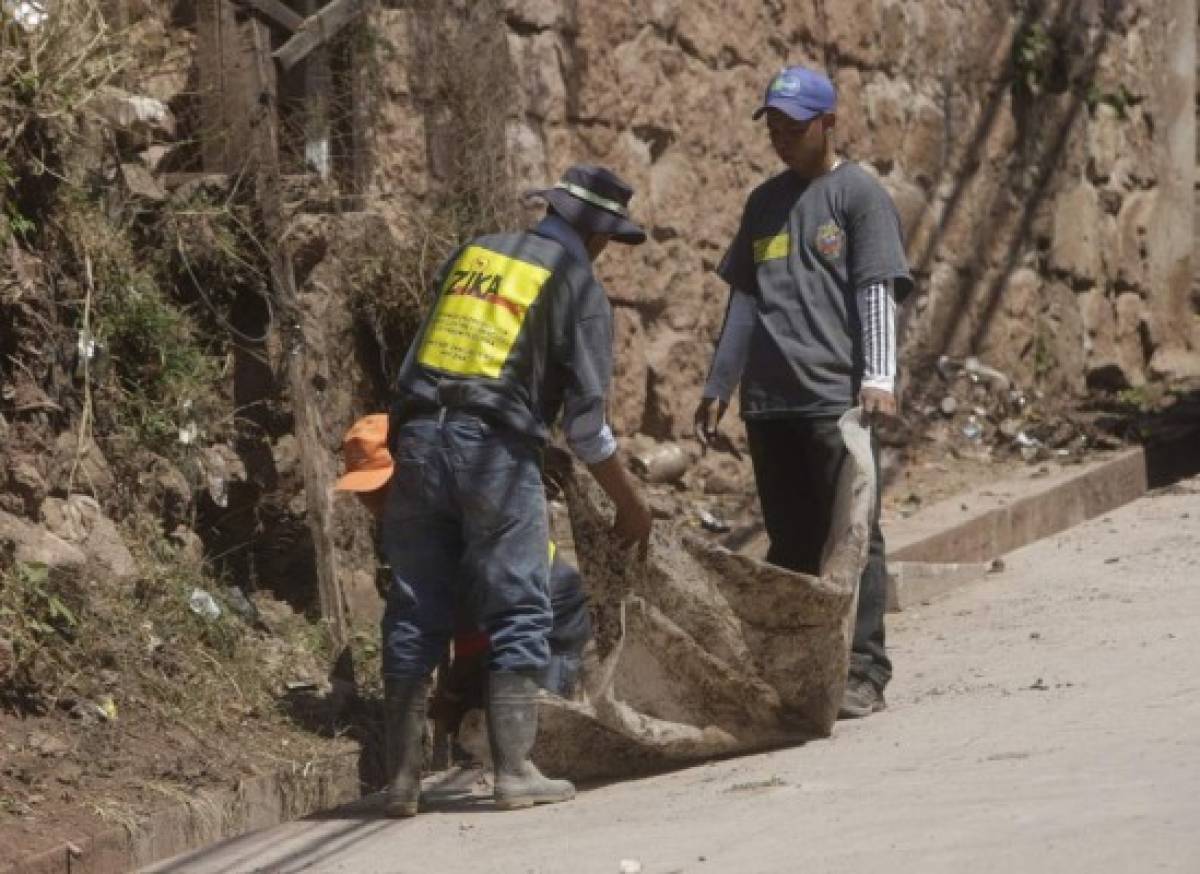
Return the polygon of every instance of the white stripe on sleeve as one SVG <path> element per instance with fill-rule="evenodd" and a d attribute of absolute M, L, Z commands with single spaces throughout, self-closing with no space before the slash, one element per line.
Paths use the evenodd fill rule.
<path fill-rule="evenodd" d="M 862 382 L 863 387 L 875 388 L 894 393 L 897 368 L 896 361 L 896 337 L 895 300 L 890 281 L 868 284 L 857 291 L 856 300 L 863 332 L 862 339 L 864 370 Z"/>

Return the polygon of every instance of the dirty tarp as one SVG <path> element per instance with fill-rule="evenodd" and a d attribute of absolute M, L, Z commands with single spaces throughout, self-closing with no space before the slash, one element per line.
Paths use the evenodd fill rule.
<path fill-rule="evenodd" d="M 844 687 L 859 579 L 865 562 L 875 480 L 868 431 L 859 424 L 858 411 L 850 411 L 840 423 L 850 454 L 840 480 L 833 524 L 820 578 L 794 573 L 731 552 L 679 527 L 657 526 L 649 555 L 644 564 L 613 545 L 600 491 L 586 474 L 566 473 L 563 477 L 577 554 L 592 604 L 595 629 L 594 647 L 586 654 L 582 688 L 573 702 L 546 695 L 541 705 L 541 726 L 533 758 L 549 774 L 580 779 L 646 772 L 710 756 L 751 751 L 830 734 Z"/>

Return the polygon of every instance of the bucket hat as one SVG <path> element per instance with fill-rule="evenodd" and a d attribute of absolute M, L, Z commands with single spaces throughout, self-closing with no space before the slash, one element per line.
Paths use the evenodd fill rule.
<path fill-rule="evenodd" d="M 553 187 L 528 191 L 526 197 L 542 198 L 564 219 L 577 229 L 585 232 L 608 235 L 618 242 L 633 245 L 642 244 L 646 239 L 646 232 L 629 218 L 628 205 L 634 190 L 618 176 L 605 168 L 591 165 L 575 165 L 568 168 Z"/>

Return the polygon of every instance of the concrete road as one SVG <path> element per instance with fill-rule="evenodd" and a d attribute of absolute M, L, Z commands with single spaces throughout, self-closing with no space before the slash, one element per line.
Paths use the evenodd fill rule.
<path fill-rule="evenodd" d="M 181 857 L 150 870 L 191 874 L 247 872 L 344 872 L 356 874 L 618 874 L 622 860 L 636 860 L 644 874 L 726 872 L 954 872 L 1056 872 L 1200 872 L 1200 574 L 1200 479 L 1194 479 L 1005 557 L 1006 568 L 927 606 L 891 618 L 891 646 L 897 669 L 886 712 L 856 723 L 840 723 L 832 739 L 786 750 L 701 766 L 659 777 L 592 788 L 570 804 L 508 813 L 493 812 L 485 798 L 446 804 L 409 822 L 383 821 L 364 809 L 322 820 L 294 823 Z"/>

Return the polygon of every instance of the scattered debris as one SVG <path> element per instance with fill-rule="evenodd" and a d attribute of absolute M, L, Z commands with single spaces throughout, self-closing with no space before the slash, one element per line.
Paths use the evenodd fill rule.
<path fill-rule="evenodd" d="M 786 786 L 788 784 L 783 779 L 776 775 L 767 779 L 743 782 L 735 784 L 725 791 L 732 793 L 743 792 Z"/>
<path fill-rule="evenodd" d="M 677 481 L 687 470 L 690 463 L 687 453 L 678 444 L 666 443 L 634 454 L 631 459 L 631 465 L 641 478 L 650 483 L 664 483 Z"/>
<path fill-rule="evenodd" d="M 928 399 L 920 408 L 926 418 L 933 421 L 948 420 L 957 423 L 949 436 L 964 439 L 979 448 L 981 461 L 1000 459 L 996 452 L 1018 455 L 1028 464 L 1040 463 L 1053 455 L 1061 458 L 1080 457 L 1088 450 L 1120 448 L 1122 441 L 1103 430 L 1101 420 L 1079 410 L 1060 413 L 1053 410 L 1040 392 L 1026 390 L 1015 384 L 1009 375 L 972 356 L 959 360 L 943 355 L 936 362 L 935 369 L 947 386 L 939 388 L 939 395 Z M 942 430 L 942 441 L 948 435 Z"/>
<path fill-rule="evenodd" d="M 45 22 L 49 15 L 48 6 L 48 0 L 3 0 L 3 11 L 9 15 L 27 33 L 32 33 L 38 30 Z"/>
<path fill-rule="evenodd" d="M 1010 391 L 1012 383 L 1009 377 L 1003 373 L 982 363 L 976 356 L 970 356 L 963 362 L 963 370 L 971 377 L 973 381 L 986 383 L 991 390 L 998 393 L 1006 393 Z"/>
<path fill-rule="evenodd" d="M 237 586 L 229 586 L 226 591 L 226 601 L 230 609 L 250 625 L 260 621 L 258 612 L 254 605 L 247 597 L 241 588 Z"/>
<path fill-rule="evenodd" d="M 95 705 L 101 717 L 106 721 L 111 722 L 116 722 L 118 715 L 118 709 L 115 700 L 109 695 L 102 695 L 97 701 Z"/>
<path fill-rule="evenodd" d="M 700 509 L 697 514 L 702 528 L 712 533 L 727 533 L 732 529 L 729 523 L 704 509 Z"/>
<path fill-rule="evenodd" d="M 989 573 L 999 573 L 1004 571 L 1006 567 L 1004 560 L 1000 558 L 996 558 L 991 563 L 988 570 Z"/>
<path fill-rule="evenodd" d="M 189 598 L 189 607 L 195 613 L 210 621 L 218 619 L 221 614 L 221 608 L 212 595 L 200 588 L 194 588 Z"/>
<path fill-rule="evenodd" d="M 152 133 L 164 134 L 169 137 L 174 137 L 176 128 L 175 117 L 167 105 L 160 100 L 140 95 L 133 95 L 110 86 L 92 100 L 91 107 L 102 118 L 115 128 L 127 133 L 144 135 Z"/>

